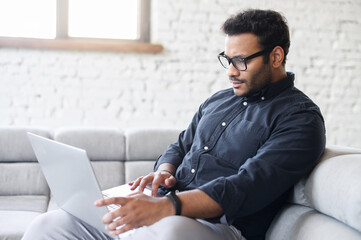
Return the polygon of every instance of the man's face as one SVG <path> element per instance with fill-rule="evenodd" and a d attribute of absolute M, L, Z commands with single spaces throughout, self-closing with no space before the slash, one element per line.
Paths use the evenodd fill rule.
<path fill-rule="evenodd" d="M 248 96 L 259 91 L 267 85 L 271 83 L 272 80 L 271 71 L 269 64 L 263 64 L 263 56 L 259 56 L 251 59 L 246 62 L 247 66 L 247 70 L 243 71 L 239 71 L 231 64 L 228 69 L 227 74 L 232 84 L 234 92 L 237 96 Z M 258 41 L 258 37 L 253 34 L 249 33 L 245 33 L 243 34 L 235 35 L 226 37 L 225 55 L 231 58 L 238 56 L 245 58 L 264 49 L 259 45 Z"/>

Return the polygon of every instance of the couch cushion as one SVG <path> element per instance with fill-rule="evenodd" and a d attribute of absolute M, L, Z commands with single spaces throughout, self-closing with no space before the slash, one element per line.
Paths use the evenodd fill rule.
<path fill-rule="evenodd" d="M 0 239 L 9 240 L 20 240 L 25 231 L 34 218 L 41 214 L 39 212 L 25 211 L 1 211 L 0 209 Z"/>
<path fill-rule="evenodd" d="M 0 196 L 9 195 L 42 195 L 49 196 L 49 189 L 46 181 L 41 171 L 40 167 L 38 163 L 26 162 L 28 163 L 0 163 Z"/>
<path fill-rule="evenodd" d="M 170 144 L 176 141 L 179 134 L 181 130 L 173 129 L 153 129 L 135 129 L 129 130 L 125 132 L 126 138 L 126 159 L 131 161 L 136 160 L 156 160 L 165 150 Z"/>
<path fill-rule="evenodd" d="M 47 211 L 52 211 L 58 209 L 59 209 L 59 207 L 56 202 L 52 194 L 51 193 L 51 198 L 50 198 L 48 206 Z"/>
<path fill-rule="evenodd" d="M 317 210 L 335 218 L 353 227 L 359 231 L 361 231 L 361 154 L 354 154 L 352 155 L 343 155 L 332 158 L 320 163 L 312 173 L 305 186 L 305 193 L 310 204 L 313 207 Z"/>
<path fill-rule="evenodd" d="M 7 126 L 5 127 L 0 127 L 0 162 L 20 162 L 33 161 L 33 162 L 37 161 L 29 141 L 25 132 L 29 132 L 49 138 L 51 133 L 46 129 L 42 128 L 28 127 L 13 127 Z"/>
<path fill-rule="evenodd" d="M 340 146 L 332 145 L 328 145 L 325 149 L 325 150 L 319 161 L 320 162 L 324 161 L 330 158 L 337 156 L 351 154 L 361 154 L 361 149 L 357 148 Z"/>
<path fill-rule="evenodd" d="M 361 232 L 361 154 L 349 154 L 347 155 L 342 155 L 327 159 L 318 164 L 309 177 L 304 183 L 304 197 L 307 205 L 323 213 L 333 217 L 347 224 Z"/>
<path fill-rule="evenodd" d="M 0 211 L 6 211 L 4 210 L 11 211 L 9 210 L 25 211 L 29 211 L 42 213 L 47 211 L 48 206 L 49 198 L 48 196 L 28 195 L 17 195 L 15 196 L 0 196 Z"/>
<path fill-rule="evenodd" d="M 94 172 L 98 181 L 99 187 L 100 185 L 101 190 L 103 190 L 124 184 L 125 180 L 124 169 L 124 164 L 123 162 L 115 161 L 93 161 L 95 162 L 91 162 Z"/>
<path fill-rule="evenodd" d="M 321 240 L 319 239 L 336 240 L 344 239 L 351 240 L 359 240 L 361 237 L 361 233 L 350 227 L 328 216 L 321 214 L 310 208 L 297 205 L 289 205 L 284 207 L 284 209 L 275 218 L 267 232 L 266 240 L 287 240 L 291 239 L 304 240 Z"/>
<path fill-rule="evenodd" d="M 355 154 L 361 153 L 361 149 L 348 147 L 329 145 L 328 146 L 327 145 L 323 154 L 319 160 L 319 164 L 320 163 L 334 157 L 342 155 Z M 293 193 L 291 196 L 290 201 L 291 203 L 295 203 L 300 204 L 306 206 L 310 206 L 310 204 L 306 197 L 305 192 L 305 186 L 307 182 L 309 176 L 307 176 L 302 179 L 294 186 Z"/>
<path fill-rule="evenodd" d="M 141 176 L 144 176 L 151 172 L 153 172 L 154 164 L 156 162 L 152 161 L 127 161 L 129 162 L 125 162 L 125 181 L 126 183 L 132 181 Z"/>
<path fill-rule="evenodd" d="M 87 154 L 92 161 L 121 161 L 125 159 L 125 140 L 123 132 L 115 128 L 87 128 L 83 127 L 79 128 L 71 127 L 61 128 L 56 130 L 54 134 L 54 140 L 61 142 L 86 150 Z"/>

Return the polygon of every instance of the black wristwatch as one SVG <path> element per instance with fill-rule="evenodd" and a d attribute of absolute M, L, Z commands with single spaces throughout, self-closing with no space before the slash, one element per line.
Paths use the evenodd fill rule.
<path fill-rule="evenodd" d="M 177 195 L 176 195 L 175 191 L 170 191 L 170 192 L 166 194 L 166 198 L 167 196 L 171 201 L 174 206 L 176 211 L 176 215 L 181 215 L 181 202 Z"/>

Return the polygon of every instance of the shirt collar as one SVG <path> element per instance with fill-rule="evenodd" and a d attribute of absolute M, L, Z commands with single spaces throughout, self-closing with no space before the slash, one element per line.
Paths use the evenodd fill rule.
<path fill-rule="evenodd" d="M 264 88 L 262 89 L 258 92 L 250 96 L 245 98 L 247 101 L 251 101 L 264 100 L 269 99 L 277 95 L 287 88 L 295 86 L 294 85 L 294 81 L 295 77 L 294 73 L 290 72 L 287 72 L 287 77 L 284 78 L 274 83 L 268 85 Z"/>

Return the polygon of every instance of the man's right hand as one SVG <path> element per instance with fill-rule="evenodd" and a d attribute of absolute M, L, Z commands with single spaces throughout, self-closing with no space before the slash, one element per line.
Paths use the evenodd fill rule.
<path fill-rule="evenodd" d="M 146 186 L 150 185 L 152 189 L 152 196 L 156 197 L 157 195 L 158 190 L 159 186 L 163 186 L 167 188 L 171 188 L 175 185 L 177 181 L 173 174 L 171 174 L 175 172 L 175 167 L 166 169 L 161 165 L 156 172 L 152 172 L 145 176 L 140 177 L 135 180 L 136 181 L 130 182 L 129 181 L 129 185 L 131 185 L 131 190 L 135 190 L 139 185 L 139 191 L 143 192 Z"/>

